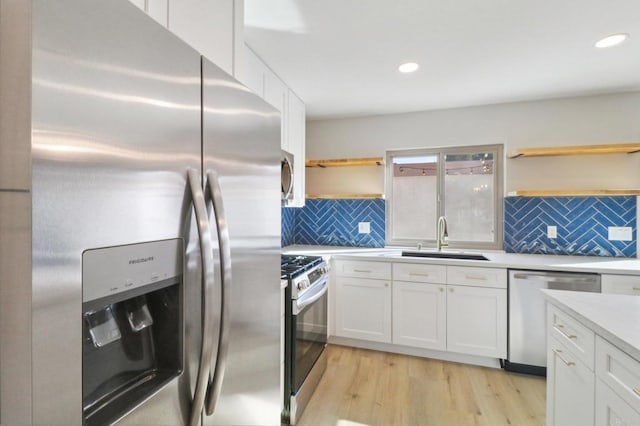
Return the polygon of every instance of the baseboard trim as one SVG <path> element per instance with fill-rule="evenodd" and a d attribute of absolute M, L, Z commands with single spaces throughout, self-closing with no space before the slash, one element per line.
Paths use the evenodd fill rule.
<path fill-rule="evenodd" d="M 336 336 L 329 336 L 329 343 L 339 345 L 387 352 L 440 360 L 473 365 L 498 369 L 501 368 L 499 359 L 480 356 L 469 355 L 450 352 L 424 349 L 392 344 L 367 341 Z"/>

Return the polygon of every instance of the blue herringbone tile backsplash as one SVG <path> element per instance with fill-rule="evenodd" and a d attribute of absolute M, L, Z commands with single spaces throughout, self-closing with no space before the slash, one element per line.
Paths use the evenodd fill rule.
<path fill-rule="evenodd" d="M 504 251 L 514 253 L 631 257 L 637 256 L 637 198 L 630 196 L 609 197 L 509 197 L 504 199 Z M 294 244 L 373 247 L 385 247 L 385 201 L 381 199 L 369 200 L 307 200 L 304 208 L 282 208 L 282 247 Z M 632 228 L 632 241 L 608 241 L 608 226 L 624 226 Z M 358 222 L 370 222 L 371 234 L 358 234 Z M 554 239 L 547 238 L 547 225 L 556 225 L 558 237 Z"/>
<path fill-rule="evenodd" d="M 281 220 L 281 246 L 283 247 L 294 244 L 294 226 L 295 214 L 298 209 L 292 208 L 284 208 L 284 207 L 280 209 L 282 213 Z"/>
<path fill-rule="evenodd" d="M 637 199 L 632 196 L 616 196 L 614 197 L 513 197 L 505 198 L 504 247 L 505 252 L 520 253 L 627 257 L 635 257 L 637 249 L 637 231 L 636 227 Z M 608 226 L 623 226 L 632 228 L 632 241 L 608 241 Z M 547 238 L 547 225 L 557 225 L 557 238 L 552 239 Z"/>
<path fill-rule="evenodd" d="M 384 247 L 385 241 L 385 203 L 383 199 L 364 200 L 360 199 L 348 200 L 335 200 L 309 199 L 303 208 L 293 209 L 283 208 L 283 246 L 291 244 L 366 247 Z M 285 224 L 285 214 L 287 210 L 293 210 L 293 242 L 285 236 L 285 229 L 290 226 Z M 371 233 L 367 234 L 359 234 L 358 229 L 358 222 L 369 222 Z"/>

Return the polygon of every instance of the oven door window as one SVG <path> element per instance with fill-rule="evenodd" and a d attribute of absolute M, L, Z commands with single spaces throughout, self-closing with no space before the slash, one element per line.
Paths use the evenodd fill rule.
<path fill-rule="evenodd" d="M 327 293 L 313 303 L 307 306 L 301 311 L 297 315 L 293 315 L 293 343 L 294 359 L 292 372 L 294 385 L 293 393 L 297 392 L 320 355 L 324 349 L 327 342 Z"/>

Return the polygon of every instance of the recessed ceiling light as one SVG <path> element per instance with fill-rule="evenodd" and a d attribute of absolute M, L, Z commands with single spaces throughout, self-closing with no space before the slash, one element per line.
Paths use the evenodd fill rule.
<path fill-rule="evenodd" d="M 628 34 L 620 33 L 621 34 L 616 34 L 608 36 L 600 40 L 595 43 L 595 47 L 600 48 L 606 48 L 614 46 L 619 44 L 625 41 L 629 36 Z"/>
<path fill-rule="evenodd" d="M 402 63 L 398 68 L 398 70 L 403 73 L 411 73 L 416 71 L 419 67 L 420 66 L 416 63 L 412 62 Z"/>

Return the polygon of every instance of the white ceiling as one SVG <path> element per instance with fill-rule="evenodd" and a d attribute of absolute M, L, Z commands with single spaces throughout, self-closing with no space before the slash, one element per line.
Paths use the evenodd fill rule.
<path fill-rule="evenodd" d="M 640 0 L 280 0 L 245 0 L 245 41 L 306 103 L 308 117 L 314 119 L 404 112 L 571 96 L 640 90 Z M 597 49 L 592 46 L 600 38 L 618 32 L 627 32 L 631 36 L 624 44 L 608 49 Z M 398 64 L 408 61 L 418 62 L 421 67 L 415 74 L 404 75 L 397 71 Z"/>

